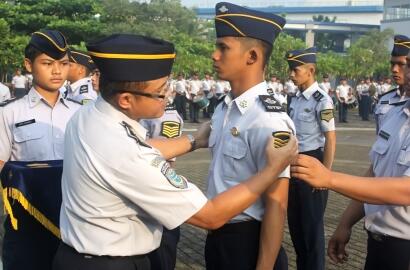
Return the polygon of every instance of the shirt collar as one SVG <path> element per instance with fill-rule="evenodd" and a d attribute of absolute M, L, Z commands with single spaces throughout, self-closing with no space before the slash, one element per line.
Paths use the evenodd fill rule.
<path fill-rule="evenodd" d="M 247 90 L 239 96 L 234 99 L 233 98 L 229 93 L 225 99 L 225 103 L 228 104 L 232 102 L 233 101 L 237 106 L 242 115 L 243 114 L 250 108 L 251 108 L 260 95 L 267 95 L 267 89 L 268 89 L 267 85 L 265 81 L 264 81 Z"/>
<path fill-rule="evenodd" d="M 83 78 L 75 82 L 70 84 L 71 90 L 72 91 L 76 91 L 74 90 L 78 88 L 78 87 L 82 85 L 87 84 L 90 82 L 90 78 L 88 77 L 84 77 L 86 78 Z"/>
<path fill-rule="evenodd" d="M 300 92 L 302 96 L 303 95 L 307 101 L 308 100 L 309 100 L 311 96 L 315 93 L 318 88 L 318 85 L 316 81 L 314 83 L 302 92 Z"/>
<path fill-rule="evenodd" d="M 117 122 L 120 123 L 125 122 L 133 128 L 136 133 L 141 139 L 141 140 L 145 141 L 145 140 L 147 136 L 147 130 L 140 124 L 137 121 L 130 118 L 115 108 L 109 103 L 106 101 L 100 96 L 99 95 L 95 103 L 95 105 L 96 109 L 104 114 L 108 115 L 111 119 L 112 118 L 119 121 Z"/>
<path fill-rule="evenodd" d="M 49 105 L 47 101 L 42 97 L 40 93 L 39 94 L 33 86 L 27 95 L 30 108 L 32 108 L 34 107 L 41 102 L 45 103 L 45 104 Z M 60 90 L 58 90 L 59 95 L 57 100 L 56 105 L 60 102 L 65 106 L 68 108 L 69 108 L 68 104 L 65 101 Z"/>

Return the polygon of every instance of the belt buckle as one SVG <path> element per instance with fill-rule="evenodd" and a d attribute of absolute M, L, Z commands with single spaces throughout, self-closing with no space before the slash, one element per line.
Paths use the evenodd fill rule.
<path fill-rule="evenodd" d="M 380 242 L 381 242 L 385 239 L 383 239 L 383 235 L 371 232 L 370 234 L 373 239 L 374 240 Z"/>

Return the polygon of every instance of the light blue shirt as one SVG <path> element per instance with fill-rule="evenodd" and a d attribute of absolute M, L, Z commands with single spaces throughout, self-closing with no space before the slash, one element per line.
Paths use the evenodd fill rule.
<path fill-rule="evenodd" d="M 64 136 L 66 125 L 71 116 L 82 106 L 74 102 L 63 99 L 61 93 L 56 103 L 52 108 L 45 100 L 33 87 L 27 95 L 0 108 L 0 160 L 5 161 L 37 161 L 62 159 L 64 154 Z"/>
<path fill-rule="evenodd" d="M 333 102 L 330 96 L 318 86 L 317 82 L 316 82 L 302 92 L 298 92 L 291 102 L 289 112 L 290 116 L 294 123 L 296 128 L 297 137 L 299 144 L 299 152 L 305 152 L 314 150 L 324 147 L 325 141 L 324 132 L 335 131 L 335 124 L 333 112 Z"/>
<path fill-rule="evenodd" d="M 212 155 L 212 159 L 209 171 L 207 193 L 208 198 L 212 198 L 232 187 L 246 180 L 265 167 L 266 161 L 265 150 L 267 138 L 272 136 L 272 132 L 279 131 L 296 132 L 293 123 L 285 112 L 268 112 L 258 95 L 268 95 L 266 82 L 262 82 L 248 90 L 238 97 L 233 100 L 228 94 L 225 100 L 217 107 L 212 119 L 212 129 L 209 140 L 209 145 Z M 231 222 L 237 222 L 251 219 L 262 220 L 264 211 L 264 205 L 261 199 L 259 199 L 242 213 L 234 218 Z M 288 167 L 281 173 L 279 177 L 283 177 L 290 178 L 290 171 Z"/>
<path fill-rule="evenodd" d="M 371 149 L 369 154 L 372 164 L 374 173 L 376 177 L 395 177 L 410 176 L 410 101 L 407 101 L 406 104 L 395 111 L 394 116 L 389 116 L 381 128 L 376 141 Z M 410 240 L 410 206 L 380 205 L 365 204 L 365 214 L 366 212 L 365 225 L 366 229 L 372 232 L 384 234 L 398 238 Z"/>

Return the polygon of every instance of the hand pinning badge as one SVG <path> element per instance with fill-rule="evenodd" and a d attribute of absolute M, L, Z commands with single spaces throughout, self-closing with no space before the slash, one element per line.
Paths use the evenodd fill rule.
<path fill-rule="evenodd" d="M 273 132 L 272 135 L 274 139 L 274 146 L 275 148 L 279 148 L 284 146 L 289 142 L 290 136 L 290 132 L 284 131 L 280 131 L 276 132 Z"/>

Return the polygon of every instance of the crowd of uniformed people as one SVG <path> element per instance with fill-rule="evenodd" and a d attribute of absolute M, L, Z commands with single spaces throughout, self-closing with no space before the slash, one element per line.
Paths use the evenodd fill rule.
<path fill-rule="evenodd" d="M 24 76 L 17 70 L 12 82 L 12 96 L 4 85 L 0 85 L 0 165 L 6 216 L 2 258 L 4 270 L 127 269 L 175 269 L 180 224 L 187 223 L 207 230 L 204 254 L 207 269 L 288 269 L 288 260 L 282 242 L 286 216 L 297 259 L 297 270 L 325 270 L 324 214 L 330 188 L 352 199 L 329 243 L 327 253 L 332 261 L 339 263 L 348 260 L 345 247 L 349 240 L 352 226 L 364 217 L 368 237 L 365 270 L 410 270 L 410 104 L 410 38 L 401 35 L 395 36 L 391 59 L 392 83 L 389 77 L 378 84 L 369 79 L 362 79 L 353 90 L 344 77 L 334 89 L 326 75 L 321 83 L 316 82 L 316 48 L 283 52 L 289 66 L 289 79 L 282 84 L 274 74 L 266 80 L 265 70 L 276 39 L 287 21 L 279 16 L 221 2 L 215 8 L 216 47 L 212 57 L 216 79 L 207 73 L 202 81 L 196 72 L 188 79 L 182 74 L 170 75 L 176 55 L 173 43 L 151 37 L 127 34 L 115 34 L 87 43 L 87 52 L 70 49 L 63 34 L 54 30 L 40 30 L 33 33 L 25 51 L 24 68 L 30 76 Z M 356 106 L 363 120 L 369 120 L 369 114 L 374 113 L 377 125 L 376 140 L 369 154 L 371 166 L 363 178 L 331 172 L 336 148 L 335 110 L 339 112 L 339 122 L 347 122 L 347 110 Z M 211 158 L 205 193 L 173 169 L 175 158 L 200 148 L 210 148 Z M 56 181 L 59 190 L 51 190 L 50 186 L 30 183 L 35 176 L 52 177 L 47 173 L 62 159 Z M 181 133 L 185 119 L 198 124 L 201 109 L 206 120 L 193 135 Z M 50 216 L 57 213 L 57 222 Z M 45 205 L 35 205 L 39 200 Z"/>

